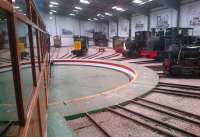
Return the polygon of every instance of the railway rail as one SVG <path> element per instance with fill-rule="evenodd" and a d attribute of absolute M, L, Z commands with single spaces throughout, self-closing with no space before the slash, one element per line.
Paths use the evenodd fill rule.
<path fill-rule="evenodd" d="M 107 112 L 112 113 L 113 117 L 119 117 L 125 119 L 138 125 L 150 130 L 150 132 L 158 133 L 157 134 L 158 136 L 181 137 L 185 136 L 188 137 L 199 137 L 200 135 L 199 131 L 200 129 L 200 116 L 192 113 L 190 113 L 184 110 L 180 110 L 179 108 L 176 108 L 146 99 L 149 95 L 157 93 L 157 90 L 163 90 L 163 92 L 168 92 L 167 88 L 166 90 L 160 89 L 160 87 L 164 87 L 164 85 L 171 86 L 173 86 L 173 88 L 182 88 L 187 87 L 187 85 L 174 84 L 170 83 L 164 83 L 160 82 L 156 88 L 154 89 L 148 94 L 144 96 L 136 98 L 125 103 L 127 104 L 123 105 L 118 105 L 106 108 L 101 112 Z M 112 133 L 110 129 L 108 127 L 104 126 L 107 121 L 99 122 L 99 119 L 96 119 L 95 115 L 99 113 L 100 117 L 104 117 L 105 115 L 100 112 L 96 112 L 98 113 L 87 113 L 85 114 L 87 118 L 91 121 L 93 125 L 101 131 L 105 136 L 109 137 L 113 137 L 117 136 L 114 134 L 110 134 Z M 196 128 L 196 132 L 193 132 L 193 130 L 189 130 L 185 127 L 180 126 L 172 121 L 170 120 L 161 120 L 161 119 L 154 116 L 151 116 L 151 113 L 156 113 L 160 115 L 160 117 L 167 117 L 176 121 L 177 121 L 177 123 L 189 125 Z M 183 97 L 185 98 L 184 99 L 194 98 L 194 99 L 198 98 L 196 96 L 200 97 L 198 93 L 192 91 L 188 92 L 179 91 L 174 90 L 171 92 L 175 93 L 180 93 L 175 95 L 181 98 L 183 94 L 179 92 L 183 92 L 184 96 L 186 94 L 188 95 Z M 143 109 L 145 109 L 149 111 L 148 116 L 145 112 L 144 114 L 135 109 L 130 107 L 129 105 L 133 105 Z M 192 89 L 199 90 L 200 92 L 200 87 L 194 86 L 189 86 Z M 134 132 L 135 136 L 140 136 L 139 134 L 135 133 Z M 169 94 L 174 96 L 174 95 L 175 94 Z"/>
<path fill-rule="evenodd" d="M 90 126 L 94 126 L 101 134 L 99 137 L 105 136 L 106 137 L 116 137 L 120 136 L 121 132 L 125 132 L 127 129 L 122 128 L 129 128 L 130 134 L 126 133 L 125 137 L 143 136 L 145 131 L 146 136 L 158 136 L 181 137 L 200 137 L 200 115 L 196 113 L 189 111 L 187 106 L 183 109 L 176 106 L 171 106 L 162 102 L 157 101 L 159 100 L 165 100 L 164 96 L 166 97 L 174 98 L 174 102 L 175 101 L 181 98 L 190 102 L 190 99 L 199 101 L 200 97 L 200 86 L 195 86 L 179 84 L 169 83 L 163 82 L 159 82 L 159 84 L 147 94 L 128 101 L 122 104 L 106 108 L 99 112 L 95 112 L 89 113 L 90 112 L 85 112 L 84 116 L 80 118 L 72 120 L 68 120 L 67 123 L 70 123 L 71 127 L 74 128 L 75 133 L 77 133 L 81 130 L 86 130 L 87 134 L 89 132 Z M 147 60 L 145 61 L 140 61 L 132 62 L 133 63 L 145 65 L 145 67 L 149 68 L 157 72 L 160 78 L 170 78 L 162 72 L 162 65 L 160 64 L 155 65 L 155 63 L 160 63 L 154 60 Z M 99 57 L 99 54 L 102 55 L 102 52 L 95 52 L 97 53 L 80 58 L 81 59 L 99 59 L 104 60 L 109 59 L 117 61 L 121 61 L 128 60 L 131 64 L 132 59 L 118 58 L 116 59 L 119 55 L 115 53 L 101 57 Z M 124 125 L 124 126 L 117 130 L 108 124 L 111 120 L 119 117 L 120 120 L 114 120 L 113 122 Z M 77 123 L 77 119 L 81 121 L 81 119 L 86 119 L 85 123 L 90 122 L 90 124 L 86 126 L 82 123 L 79 125 L 83 125 L 79 128 L 75 128 L 73 123 Z M 138 132 L 127 125 L 134 124 L 134 128 L 144 129 L 146 130 L 142 132 Z M 158 100 L 154 100 L 149 97 L 153 95 L 157 97 L 155 98 L 160 98 Z M 108 113 L 110 118 L 106 120 L 101 120 L 101 118 L 108 117 Z M 94 134 L 91 132 L 91 136 Z M 82 134 L 81 137 L 85 137 Z M 88 134 L 85 136 L 88 137 Z"/>

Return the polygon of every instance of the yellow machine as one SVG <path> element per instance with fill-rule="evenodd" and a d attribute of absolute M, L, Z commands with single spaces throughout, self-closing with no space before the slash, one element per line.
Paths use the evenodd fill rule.
<path fill-rule="evenodd" d="M 21 42 L 18 43 L 19 51 L 20 53 L 25 52 L 25 44 Z"/>
<path fill-rule="evenodd" d="M 29 57 L 29 52 L 27 52 L 25 47 L 25 43 L 21 42 L 19 42 L 18 45 L 18 49 L 21 56 L 21 59 L 25 59 L 28 55 Z"/>
<path fill-rule="evenodd" d="M 77 56 L 82 56 L 86 54 L 87 54 L 88 50 L 88 41 L 87 37 L 74 37 L 74 51 L 73 49 L 72 53 Z"/>
<path fill-rule="evenodd" d="M 81 50 L 81 41 L 79 40 L 80 41 L 75 41 L 74 44 L 74 50 Z"/>

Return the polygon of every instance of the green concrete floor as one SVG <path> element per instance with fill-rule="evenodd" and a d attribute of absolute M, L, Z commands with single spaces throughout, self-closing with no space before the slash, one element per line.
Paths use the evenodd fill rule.
<path fill-rule="evenodd" d="M 13 74 L 12 71 L 8 71 L 4 72 L 0 72 L 0 91 L 1 89 L 0 96 L 0 122 L 3 121 L 16 121 L 18 120 L 17 116 L 16 103 L 14 87 L 13 79 L 12 74 Z M 28 103 L 28 102 L 31 95 L 31 91 L 30 90 L 33 84 L 32 83 L 32 76 L 31 69 L 29 68 L 24 68 L 22 72 L 23 87 L 24 93 L 23 91 L 24 100 L 25 100 L 24 102 L 27 107 Z"/>
<path fill-rule="evenodd" d="M 97 94 L 112 89 L 129 82 L 129 78 L 124 74 L 120 72 L 109 69 L 102 68 L 98 67 L 82 66 L 74 66 L 56 66 L 52 67 L 52 76 L 50 89 L 49 94 L 49 103 L 61 102 L 70 100 L 89 96 Z M 11 70 L 6 72 L 0 73 L 0 88 L 2 92 L 0 94 L 0 121 L 18 121 L 17 115 L 15 98 L 15 94 L 13 84 L 12 74 Z M 49 113 L 49 118 L 48 137 L 64 137 L 62 136 L 70 137 L 74 136 L 72 130 L 67 125 L 63 115 L 62 117 L 54 108 L 53 110 L 50 104 Z M 32 74 L 30 69 L 27 68 L 23 70 L 22 76 L 23 80 L 24 90 L 25 103 L 28 104 L 28 101 L 31 94 L 30 89 L 32 86 L 32 79 L 31 74 Z M 68 106 L 67 112 L 73 112 L 73 106 Z"/>
<path fill-rule="evenodd" d="M 61 116 L 60 115 L 60 114 L 50 109 L 49 109 L 48 113 L 49 112 L 48 128 L 48 137 L 73 137 L 75 136 L 72 128 L 67 125 L 65 119 Z"/>
<path fill-rule="evenodd" d="M 0 131 L 5 128 L 5 124 L 6 125 L 10 122 L 17 122 L 18 120 L 18 115 L 16 105 L 15 91 L 14 88 L 13 75 L 12 71 L 6 71 L 4 72 L 0 72 Z M 22 74 L 23 86 L 23 92 L 25 107 L 27 107 L 29 101 L 31 96 L 31 92 L 30 90 L 32 87 L 33 86 L 32 81 L 32 76 L 31 69 L 29 68 L 25 68 L 22 70 Z"/>
<path fill-rule="evenodd" d="M 77 106 L 68 104 L 67 106 L 63 108 L 63 101 L 67 101 L 69 100 L 76 99 L 93 95 L 104 92 L 105 91 L 110 90 L 119 86 L 125 84 L 129 82 L 129 78 L 124 74 L 118 71 L 113 70 L 104 68 L 87 66 L 83 66 L 65 65 L 66 66 L 58 65 L 60 66 L 56 66 L 52 67 L 52 73 L 51 84 L 49 94 L 49 116 L 48 137 L 73 137 L 74 133 L 72 129 L 68 126 L 66 121 L 64 117 L 58 109 L 61 108 L 65 113 L 72 114 L 77 112 Z M 89 109 L 95 109 L 93 108 L 88 108 L 91 106 L 90 105 L 82 107 L 82 108 Z M 55 105 L 51 105 L 57 102 L 58 104 Z M 107 103 L 109 102 L 104 102 Z"/>
<path fill-rule="evenodd" d="M 77 66 L 70 65 L 66 66 L 58 66 L 52 67 L 52 74 L 50 90 L 49 95 L 49 101 L 50 105 L 52 103 L 66 101 L 78 98 L 85 97 L 93 95 L 104 92 L 105 91 L 110 90 L 124 84 L 128 83 L 129 81 L 128 77 L 124 74 L 120 72 L 114 70 L 97 67 L 85 66 Z"/>

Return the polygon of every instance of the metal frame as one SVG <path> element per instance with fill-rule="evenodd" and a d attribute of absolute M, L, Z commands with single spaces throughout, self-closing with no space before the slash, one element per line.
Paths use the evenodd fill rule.
<path fill-rule="evenodd" d="M 45 118 L 46 121 L 41 121 L 41 116 L 39 96 L 39 92 L 45 92 L 46 98 L 45 96 L 46 108 L 47 111 L 48 107 L 48 102 L 47 98 L 48 92 L 48 83 L 49 78 L 48 69 L 48 54 L 47 39 L 47 35 L 44 24 L 41 17 L 38 12 L 34 3 L 33 0 L 25 0 L 27 8 L 27 16 L 20 14 L 14 7 L 11 0 L 1 0 L 0 5 L 1 10 L 7 13 L 8 17 L 8 32 L 10 44 L 10 49 L 12 61 L 13 74 L 13 78 L 15 90 L 16 99 L 18 115 L 20 130 L 20 135 L 15 136 L 26 137 L 28 133 L 32 131 L 31 122 L 33 118 L 33 113 L 36 108 L 37 113 L 39 128 L 40 133 L 39 133 L 41 137 L 45 136 L 47 131 L 47 124 L 44 132 L 42 128 L 42 123 L 47 122 L 47 118 Z M 29 40 L 30 46 L 31 60 L 30 64 L 31 64 L 33 80 L 33 88 L 29 91 L 33 93 L 29 102 L 28 108 L 24 108 L 23 91 L 21 79 L 21 71 L 20 66 L 24 63 L 20 64 L 20 56 L 18 52 L 18 40 L 16 28 L 16 21 L 19 20 L 27 25 L 28 25 Z M 38 62 L 35 61 L 34 57 L 33 40 L 32 28 L 36 29 L 36 40 L 37 48 Z M 36 78 L 36 73 L 35 64 L 38 63 L 40 72 Z M 43 84 L 45 91 L 40 91 L 41 82 L 45 84 Z M 47 113 L 44 115 L 47 117 Z"/>

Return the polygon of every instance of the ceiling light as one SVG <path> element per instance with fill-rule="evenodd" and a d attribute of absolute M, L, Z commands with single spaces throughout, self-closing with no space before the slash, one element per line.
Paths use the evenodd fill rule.
<path fill-rule="evenodd" d="M 107 12 L 105 12 L 105 15 L 110 16 L 112 16 L 112 14 Z"/>
<path fill-rule="evenodd" d="M 21 8 L 18 6 L 13 7 L 16 9 L 17 9 Z"/>
<path fill-rule="evenodd" d="M 78 10 L 82 10 L 82 8 L 77 6 L 75 7 L 74 8 Z"/>
<path fill-rule="evenodd" d="M 57 7 L 56 5 L 50 4 L 49 6 L 50 8 Z"/>
<path fill-rule="evenodd" d="M 50 4 L 56 5 L 60 5 L 59 4 L 58 2 L 51 1 Z"/>
<path fill-rule="evenodd" d="M 141 0 L 133 0 L 133 3 L 140 4 L 144 2 Z"/>
<path fill-rule="evenodd" d="M 105 16 L 101 14 L 97 14 L 98 17 L 105 17 Z"/>
<path fill-rule="evenodd" d="M 53 10 L 49 11 L 52 12 L 56 13 L 58 11 Z"/>
<path fill-rule="evenodd" d="M 74 9 L 73 8 L 73 12 L 80 12 L 78 10 Z"/>
<path fill-rule="evenodd" d="M 54 14 L 52 13 L 54 12 L 49 12 L 50 15 Z"/>
<path fill-rule="evenodd" d="M 75 16 L 76 15 L 72 13 L 68 14 L 71 16 Z"/>
<path fill-rule="evenodd" d="M 113 6 L 112 9 L 116 9 L 115 10 L 123 12 L 126 11 L 126 10 L 122 8 L 117 6 Z"/>
<path fill-rule="evenodd" d="M 133 0 L 132 2 L 136 4 L 140 4 L 141 5 L 152 1 L 154 0 L 149 0 L 145 1 L 141 0 Z"/>
<path fill-rule="evenodd" d="M 93 20 L 97 21 L 98 19 L 97 18 L 93 18 Z"/>
<path fill-rule="evenodd" d="M 87 0 L 80 0 L 80 3 L 86 4 L 90 4 L 91 3 Z"/>

